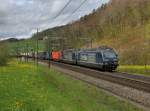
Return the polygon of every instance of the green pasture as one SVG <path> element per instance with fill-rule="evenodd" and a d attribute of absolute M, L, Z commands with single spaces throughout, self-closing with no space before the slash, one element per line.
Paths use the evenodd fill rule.
<path fill-rule="evenodd" d="M 141 110 L 132 105 L 128 103 L 118 99 L 105 93 L 101 90 L 97 88 L 65 75 L 53 69 L 49 70 L 47 67 L 41 66 L 37 67 L 35 66 L 31 63 L 19 63 L 15 61 L 13 61 L 8 64 L 9 65 L 4 67 L 0 67 L 0 111 L 141 111 Z"/>

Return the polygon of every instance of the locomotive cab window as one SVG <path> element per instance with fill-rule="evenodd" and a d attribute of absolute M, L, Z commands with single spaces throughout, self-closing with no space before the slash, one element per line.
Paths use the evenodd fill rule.
<path fill-rule="evenodd" d="M 110 59 L 117 58 L 116 53 L 114 51 L 108 50 L 106 51 L 105 52 L 104 50 L 103 55 L 105 59 Z"/>

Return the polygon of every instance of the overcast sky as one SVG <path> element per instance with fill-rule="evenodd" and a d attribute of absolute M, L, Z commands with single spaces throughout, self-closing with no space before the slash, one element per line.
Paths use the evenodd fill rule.
<path fill-rule="evenodd" d="M 86 14 L 90 13 L 92 10 L 98 8 L 103 3 L 105 3 L 109 1 L 110 0 L 87 0 L 87 2 L 74 14 L 70 17 L 68 16 L 85 0 L 73 0 L 70 4 L 63 12 L 60 16 L 55 19 L 53 19 L 59 12 L 69 0 L 0 0 L 0 39 L 4 39 L 13 37 L 18 38 L 23 38 L 30 37 L 36 30 L 38 28 L 41 30 L 47 29 L 48 28 L 65 24 L 73 20 L 75 20 Z"/>

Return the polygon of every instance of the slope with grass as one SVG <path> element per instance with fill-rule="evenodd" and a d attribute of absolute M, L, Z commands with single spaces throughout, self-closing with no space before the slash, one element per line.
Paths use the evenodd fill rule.
<path fill-rule="evenodd" d="M 1 111 L 5 110 L 10 111 L 61 111 L 141 111 L 141 110 L 130 104 L 126 102 L 119 100 L 114 97 L 110 96 L 106 94 L 102 91 L 92 86 L 90 86 L 77 80 L 75 80 L 70 77 L 64 75 L 52 69 L 50 71 L 49 69 L 44 67 L 45 66 L 39 66 L 38 68 L 30 63 L 31 64 L 19 63 L 15 61 L 9 63 L 9 65 L 4 67 L 0 67 L 0 109 Z"/>

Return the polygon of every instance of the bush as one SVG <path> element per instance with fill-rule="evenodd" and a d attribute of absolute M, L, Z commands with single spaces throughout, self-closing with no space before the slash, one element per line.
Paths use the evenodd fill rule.
<path fill-rule="evenodd" d="M 0 43 L 0 51 L 1 49 L 0 54 L 0 66 L 6 65 L 8 61 L 10 56 L 9 55 L 9 49 L 7 44 L 5 43 Z"/>

